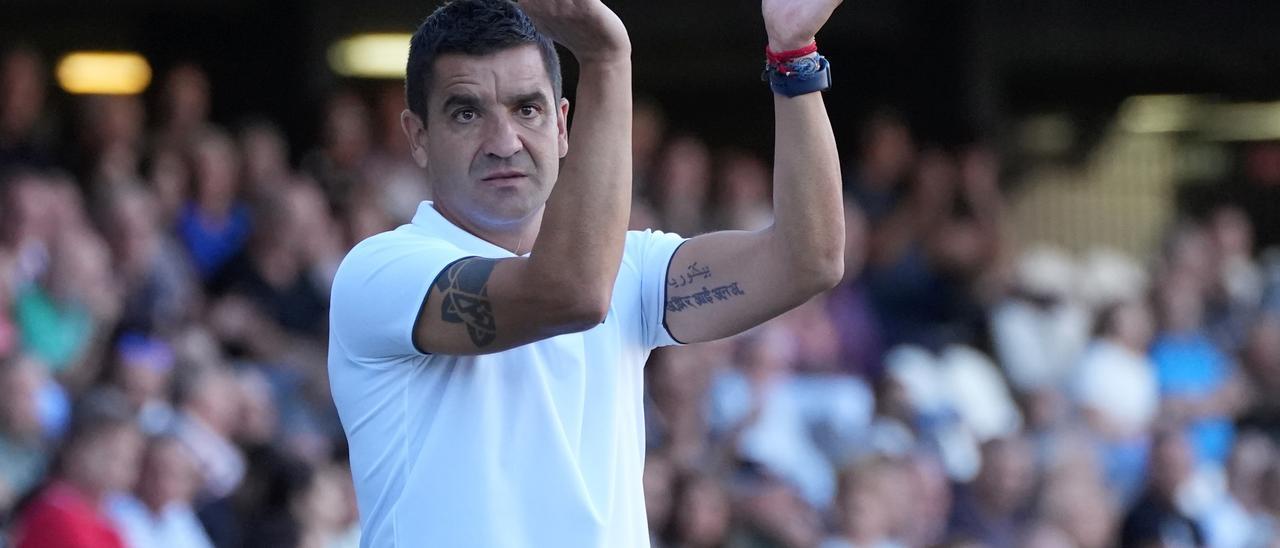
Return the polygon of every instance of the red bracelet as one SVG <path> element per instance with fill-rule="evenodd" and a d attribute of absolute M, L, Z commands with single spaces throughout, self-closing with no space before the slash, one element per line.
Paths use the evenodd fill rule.
<path fill-rule="evenodd" d="M 815 40 L 808 45 L 798 49 L 782 51 L 783 52 L 774 52 L 766 45 L 765 52 L 768 63 L 772 65 L 779 65 L 784 64 L 790 60 L 806 56 L 817 52 L 817 45 Z"/>

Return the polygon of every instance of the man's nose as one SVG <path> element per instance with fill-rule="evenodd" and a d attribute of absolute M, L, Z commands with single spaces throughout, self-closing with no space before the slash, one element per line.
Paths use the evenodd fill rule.
<path fill-rule="evenodd" d="M 523 149 L 523 144 L 512 120 L 505 116 L 496 116 L 489 119 L 484 147 L 484 152 L 490 155 L 503 158 L 511 157 Z"/>

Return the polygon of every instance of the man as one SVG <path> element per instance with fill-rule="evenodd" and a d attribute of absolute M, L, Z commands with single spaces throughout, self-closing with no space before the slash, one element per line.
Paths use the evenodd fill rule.
<path fill-rule="evenodd" d="M 648 545 L 641 476 L 644 453 L 641 368 L 652 347 L 719 339 L 758 324 L 834 285 L 842 275 L 843 216 L 836 148 L 820 93 L 830 83 L 826 62 L 807 47 L 840 0 L 765 0 L 763 12 L 775 61 L 771 76 L 776 112 L 775 225 L 762 231 L 707 234 L 686 240 L 658 232 L 626 232 L 631 192 L 631 75 L 629 38 L 620 20 L 598 0 L 455 0 L 433 13 L 412 38 L 406 85 L 409 109 L 401 116 L 413 157 L 426 171 L 436 201 L 422 203 L 412 223 L 363 241 L 344 259 L 333 286 L 329 367 L 334 398 L 348 437 L 365 546 L 635 547 Z M 568 103 L 562 96 L 554 39 L 576 56 L 580 70 L 573 134 L 567 132 Z"/>
<path fill-rule="evenodd" d="M 117 527 L 111 522 L 106 511 L 106 500 L 110 494 L 128 489 L 136 482 L 143 441 L 132 415 L 123 402 L 104 398 L 83 403 L 62 446 L 58 464 L 49 482 L 36 493 L 17 518 L 12 544 L 16 548 L 122 548 L 126 546 Z"/>

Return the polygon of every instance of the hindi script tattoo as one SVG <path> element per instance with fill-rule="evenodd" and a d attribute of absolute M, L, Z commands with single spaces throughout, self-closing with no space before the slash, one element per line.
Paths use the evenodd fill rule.
<path fill-rule="evenodd" d="M 442 294 L 441 319 L 447 322 L 465 324 L 470 340 L 478 347 L 483 347 L 493 342 L 496 337 L 496 327 L 491 303 L 487 295 L 487 284 L 496 260 L 473 257 L 453 263 L 435 280 L 436 287 Z"/>
<path fill-rule="evenodd" d="M 701 290 L 690 295 L 679 296 L 675 295 L 667 297 L 665 308 L 668 312 L 679 312 L 691 308 L 698 308 L 720 301 L 724 301 L 747 294 L 739 286 L 738 281 L 729 284 L 709 289 L 704 286 Z"/>

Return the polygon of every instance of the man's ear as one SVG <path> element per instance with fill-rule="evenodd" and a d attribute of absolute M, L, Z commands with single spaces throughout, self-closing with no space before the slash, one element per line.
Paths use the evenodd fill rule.
<path fill-rule="evenodd" d="M 402 128 L 405 133 L 410 146 L 411 154 L 415 162 L 419 167 L 424 168 L 427 166 L 427 160 L 426 145 L 427 133 L 424 121 L 416 114 L 406 108 L 401 114 L 401 122 Z"/>
<path fill-rule="evenodd" d="M 568 144 L 567 121 L 570 106 L 569 101 L 565 98 L 561 98 L 557 110 L 558 142 L 558 150 L 560 158 L 564 158 L 568 151 Z"/>

